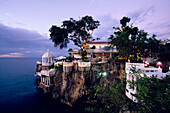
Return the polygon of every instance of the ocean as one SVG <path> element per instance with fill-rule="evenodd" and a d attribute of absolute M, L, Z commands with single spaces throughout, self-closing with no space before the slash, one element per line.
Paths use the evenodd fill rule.
<path fill-rule="evenodd" d="M 51 94 L 47 93 L 44 93 L 41 88 L 40 90 L 37 86 L 36 81 L 37 78 L 34 75 L 36 71 L 36 61 L 40 61 L 42 59 L 34 58 L 0 58 L 0 113 L 7 112 L 14 113 L 19 112 L 19 113 L 23 112 L 28 113 L 62 113 L 75 112 L 76 110 L 58 101 L 53 99 Z"/>

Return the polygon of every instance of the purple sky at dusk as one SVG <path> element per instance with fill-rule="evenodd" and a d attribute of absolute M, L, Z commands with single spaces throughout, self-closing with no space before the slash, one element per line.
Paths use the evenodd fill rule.
<path fill-rule="evenodd" d="M 69 48 L 73 48 L 73 44 L 70 44 L 70 47 L 62 50 L 53 46 L 52 40 L 49 40 L 48 33 L 50 27 L 54 24 L 60 26 L 61 22 L 65 20 L 70 18 L 79 19 L 83 16 L 87 15 L 92 16 L 95 20 L 99 20 L 101 25 L 94 33 L 93 36 L 101 38 L 101 41 L 106 41 L 113 32 L 112 27 L 116 27 L 120 25 L 119 20 L 124 16 L 130 17 L 134 27 L 136 25 L 139 29 L 143 29 L 151 35 L 156 33 L 157 37 L 156 38 L 161 40 L 165 39 L 170 36 L 170 0 L 0 0 L 0 57 L 41 57 L 44 52 L 49 48 L 55 56 L 68 55 L 67 51 Z"/>

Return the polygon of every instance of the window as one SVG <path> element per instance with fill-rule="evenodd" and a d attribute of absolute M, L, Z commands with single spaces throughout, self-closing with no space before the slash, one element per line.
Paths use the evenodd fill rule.
<path fill-rule="evenodd" d="M 46 58 L 46 63 L 48 63 L 48 58 Z"/>

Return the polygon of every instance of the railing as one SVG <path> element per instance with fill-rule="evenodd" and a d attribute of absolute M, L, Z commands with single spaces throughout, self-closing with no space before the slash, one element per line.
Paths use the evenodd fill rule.
<path fill-rule="evenodd" d="M 49 76 L 49 71 L 45 70 L 41 70 L 41 74 L 47 76 Z"/>
<path fill-rule="evenodd" d="M 50 69 L 49 71 L 45 70 L 41 70 L 41 75 L 50 76 L 50 75 L 54 75 L 55 73 L 55 69 Z"/>
<path fill-rule="evenodd" d="M 148 77 L 149 77 L 153 75 L 157 75 L 157 78 L 161 79 L 161 78 L 166 76 L 166 74 L 164 73 L 162 73 L 162 69 L 161 68 L 149 67 L 145 68 L 143 63 L 126 63 L 126 70 L 125 70 L 127 75 L 126 76 L 126 80 L 129 81 L 133 82 L 132 81 L 132 80 L 136 81 L 141 78 L 139 77 L 142 76 L 144 76 L 145 73 Z M 126 87 L 126 93 L 125 91 L 126 96 L 132 100 L 137 103 L 138 101 L 134 95 L 135 94 L 137 93 L 137 88 L 135 85 L 134 88 L 131 89 L 128 82 L 127 81 Z M 133 66 L 136 66 L 136 70 L 140 69 L 140 76 L 138 76 L 136 76 L 130 73 L 131 72 L 130 68 Z"/>
<path fill-rule="evenodd" d="M 141 71 L 141 73 L 152 72 L 162 72 L 162 69 L 160 68 L 156 68 L 152 67 L 150 68 L 136 68 L 137 70 L 140 69 Z"/>
<path fill-rule="evenodd" d="M 73 62 L 63 62 L 63 67 L 72 66 L 73 66 Z"/>
<path fill-rule="evenodd" d="M 78 62 L 78 67 L 90 67 L 91 66 L 91 62 Z"/>
<path fill-rule="evenodd" d="M 144 67 L 144 63 L 132 63 L 126 62 L 125 70 L 132 68 L 132 66 L 136 66 L 136 68 L 140 67 Z"/>

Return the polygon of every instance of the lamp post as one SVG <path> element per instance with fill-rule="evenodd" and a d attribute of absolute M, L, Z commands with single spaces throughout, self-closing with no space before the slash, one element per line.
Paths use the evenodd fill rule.
<path fill-rule="evenodd" d="M 98 78 L 99 78 L 107 76 L 107 72 L 103 71 L 102 73 L 101 71 L 97 77 Z"/>
<path fill-rule="evenodd" d="M 150 63 L 148 61 L 144 61 L 145 68 L 146 67 L 148 67 Z"/>
<path fill-rule="evenodd" d="M 161 65 L 162 67 L 162 62 L 158 61 L 157 64 L 157 65 L 159 69 Z"/>

